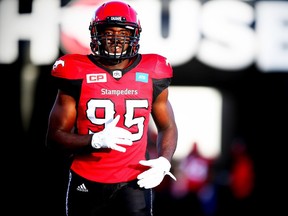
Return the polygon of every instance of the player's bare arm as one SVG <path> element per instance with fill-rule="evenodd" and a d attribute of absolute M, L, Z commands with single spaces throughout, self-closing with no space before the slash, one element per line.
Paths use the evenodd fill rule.
<path fill-rule="evenodd" d="M 157 141 L 158 155 L 164 157 L 170 161 L 171 161 L 173 155 L 176 149 L 177 138 L 178 133 L 174 115 L 171 105 L 168 99 L 168 89 L 165 89 L 157 98 L 153 104 L 152 113 L 153 118 L 155 123 L 158 130 L 158 139 Z"/>
<path fill-rule="evenodd" d="M 57 95 L 55 102 L 50 114 L 49 126 L 47 134 L 48 146 L 49 144 L 49 140 L 57 140 L 58 147 L 69 150 L 78 149 L 90 145 L 91 141 L 92 135 L 81 135 L 72 133 L 75 124 L 76 118 L 76 103 L 73 97 L 64 93 L 64 92 L 60 90 Z"/>

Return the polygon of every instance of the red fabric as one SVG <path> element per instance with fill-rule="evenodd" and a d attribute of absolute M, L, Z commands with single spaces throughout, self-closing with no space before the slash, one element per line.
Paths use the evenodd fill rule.
<path fill-rule="evenodd" d="M 68 91 L 72 88 L 71 94 L 74 94 L 76 90 L 80 95 L 79 101 L 77 109 L 78 113 L 76 126 L 79 134 L 91 134 L 103 130 L 104 123 L 119 114 L 120 118 L 117 126 L 130 130 L 133 134 L 133 145 L 126 147 L 127 151 L 124 153 L 109 149 L 105 149 L 94 152 L 88 155 L 77 155 L 73 161 L 71 169 L 80 175 L 89 180 L 106 183 L 110 183 L 125 182 L 136 178 L 139 173 L 143 171 L 143 167 L 139 165 L 139 161 L 145 159 L 145 155 L 147 146 L 147 133 L 149 120 L 153 97 L 153 79 L 172 78 L 172 68 L 165 58 L 159 55 L 153 54 L 142 55 L 141 61 L 136 65 L 131 65 L 129 72 L 125 73 L 122 70 L 122 78 L 118 80 L 113 78 L 111 74 L 91 61 L 86 55 L 72 54 L 68 54 L 58 59 L 54 65 L 52 72 L 53 77 L 61 78 L 67 84 L 63 86 Z"/>
<path fill-rule="evenodd" d="M 248 196 L 251 194 L 254 184 L 254 178 L 253 163 L 250 158 L 246 155 L 240 155 L 236 160 L 231 172 L 231 188 L 235 197 L 240 199 Z"/>

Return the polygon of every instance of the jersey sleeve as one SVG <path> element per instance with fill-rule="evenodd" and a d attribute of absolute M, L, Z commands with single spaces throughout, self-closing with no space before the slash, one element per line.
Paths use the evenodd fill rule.
<path fill-rule="evenodd" d="M 153 79 L 153 102 L 161 92 L 169 86 L 171 82 L 171 78 L 166 78 L 162 79 Z"/>
<path fill-rule="evenodd" d="M 166 57 L 156 54 L 148 54 L 148 59 L 150 63 L 150 66 L 153 66 L 152 81 L 153 79 L 153 101 L 155 100 L 160 93 L 170 85 L 172 80 L 173 74 L 173 69 Z"/>
<path fill-rule="evenodd" d="M 76 79 L 81 77 L 81 70 L 79 70 L 79 67 L 81 67 L 81 63 L 88 59 L 89 58 L 85 58 L 83 55 L 73 54 L 68 54 L 59 58 L 54 62 L 51 74 L 52 76 L 61 78 L 70 79 Z"/>
<path fill-rule="evenodd" d="M 166 57 L 156 54 L 150 54 L 149 59 L 150 61 L 154 66 L 153 78 L 155 79 L 172 78 L 173 76 L 173 69 L 170 63 Z"/>
<path fill-rule="evenodd" d="M 79 86 L 79 82 L 81 83 L 82 80 L 77 69 L 77 60 L 82 56 L 78 55 L 69 55 L 69 54 L 61 57 L 57 59 L 53 65 L 53 67 L 51 73 L 53 84 L 59 89 L 74 97 L 79 94 L 79 92 L 77 88 L 75 88 L 75 86 Z"/>

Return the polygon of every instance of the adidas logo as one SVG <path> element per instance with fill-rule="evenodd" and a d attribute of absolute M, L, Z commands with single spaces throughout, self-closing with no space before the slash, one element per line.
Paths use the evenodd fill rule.
<path fill-rule="evenodd" d="M 88 192 L 88 190 L 84 184 L 83 182 L 82 184 L 78 186 L 76 190 L 79 191 L 84 192 Z"/>

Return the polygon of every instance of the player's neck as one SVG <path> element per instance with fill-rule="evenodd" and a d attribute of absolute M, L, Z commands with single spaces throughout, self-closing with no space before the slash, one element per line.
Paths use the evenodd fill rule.
<path fill-rule="evenodd" d="M 100 62 L 102 65 L 111 70 L 120 69 L 124 69 L 128 67 L 128 66 L 132 64 L 132 60 L 128 59 L 124 59 L 118 62 L 115 62 L 113 65 L 113 62 L 101 61 Z"/>

